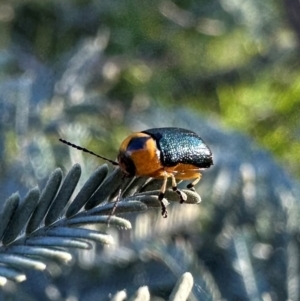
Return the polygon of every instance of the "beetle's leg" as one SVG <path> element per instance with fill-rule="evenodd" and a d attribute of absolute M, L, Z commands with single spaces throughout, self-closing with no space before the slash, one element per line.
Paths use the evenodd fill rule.
<path fill-rule="evenodd" d="M 178 189 L 176 181 L 174 174 L 171 173 L 170 176 L 171 174 L 172 182 L 172 187 L 173 191 L 174 191 L 179 195 L 180 199 L 180 203 L 182 203 L 186 201 L 187 200 L 187 196 L 180 190 Z"/>
<path fill-rule="evenodd" d="M 191 190 L 195 191 L 194 187 L 200 180 L 202 175 L 199 173 L 198 177 L 191 183 L 187 185 L 187 188 Z"/>
<path fill-rule="evenodd" d="M 165 204 L 163 203 L 163 199 L 165 194 L 167 182 L 168 176 L 166 172 L 164 174 L 164 178 L 162 188 L 161 186 L 160 192 L 158 196 L 158 199 L 161 205 L 162 211 L 162 216 L 165 218 L 167 218 L 167 210 Z"/>
<path fill-rule="evenodd" d="M 116 209 L 117 209 L 117 206 L 121 199 L 123 185 L 121 185 L 121 186 L 119 190 L 118 195 L 111 212 L 109 216 L 108 217 L 107 222 L 107 226 L 109 226 L 109 223 L 111 218 L 114 214 Z M 126 176 L 124 172 L 122 178 L 122 184 L 124 180 Z"/>
<path fill-rule="evenodd" d="M 118 194 L 117 198 L 115 202 L 111 212 L 109 216 L 108 217 L 107 222 L 107 226 L 109 226 L 109 223 L 111 218 L 114 214 L 118 204 L 121 199 L 122 189 L 123 188 L 120 188 Z"/>

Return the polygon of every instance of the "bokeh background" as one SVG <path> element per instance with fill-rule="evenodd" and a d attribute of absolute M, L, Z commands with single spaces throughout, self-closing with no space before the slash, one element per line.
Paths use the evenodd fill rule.
<path fill-rule="evenodd" d="M 181 126 L 196 131 L 212 148 L 216 165 L 205 173 L 198 187 L 203 200 L 201 206 L 189 205 L 171 208 L 175 217 L 163 222 L 158 212 L 131 217 L 135 226 L 131 233 L 114 232 L 119 243 L 109 251 L 96 247 L 96 252 L 80 253 L 71 267 L 53 267 L 51 273 L 43 275 L 33 273 L 24 284 L 7 284 L 5 295 L 13 300 L 94 300 L 108 300 L 110 294 L 125 288 L 130 292 L 143 285 L 148 285 L 155 299 L 165 298 L 181 272 L 191 271 L 196 280 L 192 300 L 298 300 L 300 279 L 298 215 L 299 211 L 300 97 L 300 3 L 296 0 L 277 1 L 271 0 L 167 1 L 87 1 L 20 1 L 0 2 L 0 195 L 2 204 L 8 196 L 18 190 L 22 196 L 31 188 L 37 185 L 43 187 L 50 173 L 58 166 L 66 170 L 77 161 L 83 168 L 82 184 L 100 162 L 95 158 L 70 149 L 59 143 L 58 138 L 62 137 L 108 157 L 114 159 L 121 141 L 131 132 L 159 126 Z"/>

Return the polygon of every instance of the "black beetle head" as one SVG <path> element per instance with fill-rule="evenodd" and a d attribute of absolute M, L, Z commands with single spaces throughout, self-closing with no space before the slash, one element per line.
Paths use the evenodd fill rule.
<path fill-rule="evenodd" d="M 135 176 L 136 170 L 136 168 L 133 161 L 127 151 L 120 151 L 117 158 L 119 165 L 121 169 L 125 174 L 126 176 L 131 177 Z"/>

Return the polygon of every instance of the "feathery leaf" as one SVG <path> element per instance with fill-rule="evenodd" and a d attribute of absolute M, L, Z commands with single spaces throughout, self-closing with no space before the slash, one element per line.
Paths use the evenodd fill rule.
<path fill-rule="evenodd" d="M 85 206 L 86 211 L 87 210 L 93 208 L 103 202 L 111 195 L 121 186 L 124 175 L 120 168 L 116 168 L 104 181 L 97 191 L 94 194 L 88 201 Z"/>
<path fill-rule="evenodd" d="M 72 216 L 79 212 L 80 210 L 85 204 L 98 187 L 99 187 L 105 178 L 108 172 L 108 169 L 107 164 L 104 164 L 99 167 L 96 170 L 89 178 L 89 179 L 81 189 L 73 201 L 70 205 L 66 213 L 66 217 L 70 218 Z"/>
<path fill-rule="evenodd" d="M 46 267 L 46 265 L 42 262 L 38 260 L 31 259 L 25 256 L 12 254 L 0 254 L 0 263 L 8 264 L 17 268 L 30 268 L 38 270 L 44 270 Z"/>
<path fill-rule="evenodd" d="M 193 276 L 188 272 L 186 272 L 179 278 L 169 298 L 170 301 L 186 301 L 192 289 L 193 285 Z"/>
<path fill-rule="evenodd" d="M 39 202 L 39 206 L 36 207 L 27 226 L 26 233 L 29 234 L 35 231 L 40 225 L 42 221 L 45 217 L 45 215 L 49 208 L 56 195 L 60 185 L 62 178 L 62 173 L 61 169 L 56 169 L 51 175 L 46 185 L 41 194 L 41 196 Z"/>
<path fill-rule="evenodd" d="M 67 223 L 64 224 L 72 226 L 76 225 L 78 226 L 96 224 L 107 224 L 107 221 L 109 216 L 105 215 L 104 216 L 100 216 L 94 215 L 96 216 L 85 216 L 75 217 L 65 222 Z M 110 219 L 110 225 L 112 225 L 121 228 L 127 229 L 131 229 L 132 228 L 131 224 L 128 220 L 115 216 L 111 216 Z"/>
<path fill-rule="evenodd" d="M 105 244 L 111 244 L 113 243 L 113 239 L 111 235 L 99 233 L 99 232 L 94 230 L 81 228 L 75 228 L 59 227 L 55 227 L 57 228 L 49 229 L 47 232 L 48 235 L 58 237 L 66 237 L 91 240 Z"/>
<path fill-rule="evenodd" d="M 55 222 L 62 213 L 63 210 L 69 201 L 75 189 L 80 177 L 81 173 L 81 168 L 79 164 L 74 164 L 68 173 L 60 189 L 47 214 L 45 220 L 45 225 L 48 226 Z"/>
<path fill-rule="evenodd" d="M 5 231 L 8 225 L 18 206 L 19 205 L 20 197 L 18 193 L 14 193 L 13 195 L 6 200 L 4 207 L 0 215 L 0 219 L 1 223 L 0 224 L 0 238 L 2 238 Z"/>
<path fill-rule="evenodd" d="M 74 248 L 85 249 L 91 249 L 92 245 L 88 242 L 79 239 L 60 237 L 50 237 L 44 236 L 46 237 L 40 237 L 28 239 L 26 243 L 31 246 L 56 247 Z"/>
<path fill-rule="evenodd" d="M 39 198 L 39 192 L 38 188 L 33 188 L 35 189 L 30 190 L 23 201 L 24 202 L 21 202 L 14 214 L 10 223 L 4 234 L 2 241 L 4 245 L 6 245 L 12 242 L 20 233 L 20 232 L 24 227 L 38 202 Z"/>
<path fill-rule="evenodd" d="M 0 266 L 0 275 L 5 278 L 12 280 L 16 282 L 21 282 L 25 280 L 26 280 L 26 275 L 18 270 L 19 269 L 12 268 L 14 267 L 9 267 L 5 266 L 1 265 L 3 266 Z"/>
<path fill-rule="evenodd" d="M 17 246 L 13 246 L 10 248 L 10 252 L 14 254 L 20 254 L 39 257 L 43 257 L 51 259 L 58 259 L 64 262 L 69 262 L 72 258 L 71 254 L 65 251 L 57 249 L 51 248 L 46 248 L 35 246 L 27 246 L 19 245 Z"/>
<path fill-rule="evenodd" d="M 149 288 L 147 286 L 143 286 L 141 287 L 137 290 L 135 298 L 134 297 L 133 301 L 149 301 L 150 299 L 150 295 Z"/>

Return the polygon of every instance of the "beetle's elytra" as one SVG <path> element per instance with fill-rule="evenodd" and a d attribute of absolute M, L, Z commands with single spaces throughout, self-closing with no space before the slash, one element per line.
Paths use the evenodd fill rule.
<path fill-rule="evenodd" d="M 196 133 L 186 129 L 170 127 L 164 128 L 156 128 L 134 133 L 128 136 L 121 144 L 117 158 L 117 162 L 98 155 L 86 149 L 73 144 L 61 139 L 61 141 L 71 146 L 86 152 L 90 153 L 119 166 L 126 176 L 146 176 L 156 178 L 163 178 L 163 183 L 158 198 L 162 207 L 162 216 L 167 218 L 167 211 L 165 206 L 162 201 L 165 193 L 168 178 L 172 178 L 172 189 L 178 193 L 181 203 L 186 200 L 186 196 L 177 188 L 176 179 L 183 180 L 194 180 L 186 187 L 192 190 L 201 178 L 200 170 L 208 168 L 213 164 L 212 153 L 210 149 Z"/>

